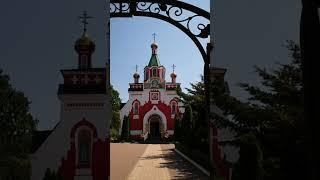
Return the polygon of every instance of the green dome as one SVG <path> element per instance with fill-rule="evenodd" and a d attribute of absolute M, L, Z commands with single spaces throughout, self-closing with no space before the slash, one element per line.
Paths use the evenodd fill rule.
<path fill-rule="evenodd" d="M 155 66 L 160 66 L 160 62 L 158 57 L 157 54 L 152 54 L 152 55 L 149 62 L 148 66 L 150 67 Z"/>
<path fill-rule="evenodd" d="M 158 57 L 157 55 L 157 51 L 158 45 L 156 43 L 152 43 L 151 46 L 152 51 L 152 55 L 149 61 L 148 65 L 149 67 L 156 66 L 160 66 L 160 62 Z"/>

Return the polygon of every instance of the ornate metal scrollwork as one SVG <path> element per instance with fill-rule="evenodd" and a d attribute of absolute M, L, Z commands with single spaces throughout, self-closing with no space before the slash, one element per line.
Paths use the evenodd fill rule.
<path fill-rule="evenodd" d="M 176 0 L 110 0 L 110 9 L 111 17 L 125 17 L 140 16 L 151 17 L 163 20 L 168 22 L 172 24 L 177 27 L 185 33 L 191 38 L 198 48 L 204 60 L 206 60 L 206 54 L 204 46 L 200 42 L 199 40 L 208 38 L 210 33 L 210 13 L 197 7 L 187 3 Z"/>

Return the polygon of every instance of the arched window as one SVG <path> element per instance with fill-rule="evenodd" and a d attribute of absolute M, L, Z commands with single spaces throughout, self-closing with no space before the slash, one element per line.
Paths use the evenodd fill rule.
<path fill-rule="evenodd" d="M 88 167 L 90 166 L 91 154 L 91 135 L 90 131 L 86 130 L 80 130 L 80 132 L 78 134 L 78 165 L 81 167 Z"/>
<path fill-rule="evenodd" d="M 171 114 L 174 115 L 175 115 L 177 111 L 177 107 L 176 102 L 172 102 L 171 105 Z"/>
<path fill-rule="evenodd" d="M 144 75 L 144 79 L 146 82 L 147 78 L 147 73 L 145 71 Z"/>
<path fill-rule="evenodd" d="M 153 69 L 152 71 L 152 75 L 153 77 L 157 77 L 157 69 Z"/>
<path fill-rule="evenodd" d="M 145 68 L 144 72 L 145 80 L 146 81 L 149 79 L 150 75 L 150 69 L 149 68 Z"/>
<path fill-rule="evenodd" d="M 134 115 L 138 115 L 139 113 L 139 102 L 135 102 L 133 108 L 133 113 Z"/>

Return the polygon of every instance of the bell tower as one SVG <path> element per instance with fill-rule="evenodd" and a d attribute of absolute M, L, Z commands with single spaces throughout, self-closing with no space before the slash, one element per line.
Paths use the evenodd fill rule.
<path fill-rule="evenodd" d="M 153 34 L 154 36 L 154 41 L 151 45 L 151 57 L 148 64 L 144 69 L 144 88 L 165 88 L 165 76 L 166 68 L 160 64 L 160 61 L 158 55 L 158 45 L 155 41 L 155 34 Z"/>
<path fill-rule="evenodd" d="M 111 117 L 110 110 L 111 109 L 110 98 L 107 92 L 108 88 L 107 81 L 106 68 L 98 67 L 96 68 L 92 67 L 92 61 L 91 56 L 95 49 L 95 42 L 86 34 L 87 17 L 86 11 L 80 18 L 83 18 L 84 29 L 80 38 L 76 40 L 74 47 L 79 56 L 78 59 L 78 67 L 73 69 L 65 69 L 61 70 L 64 81 L 58 86 L 58 98 L 60 101 L 60 121 L 46 140 L 35 153 L 32 165 L 33 169 L 32 176 L 32 180 L 42 180 L 45 171 L 48 167 L 53 171 L 59 171 L 63 179 L 85 180 L 108 179 L 109 169 L 109 144 L 108 133 L 109 135 L 108 121 Z"/>

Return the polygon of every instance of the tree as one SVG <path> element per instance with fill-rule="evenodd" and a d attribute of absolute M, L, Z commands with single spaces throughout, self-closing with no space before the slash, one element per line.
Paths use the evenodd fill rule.
<path fill-rule="evenodd" d="M 232 180 L 259 180 L 263 179 L 262 157 L 262 153 L 259 145 L 257 144 L 258 142 L 255 136 L 255 135 L 249 133 L 247 134 L 242 136 L 240 142 L 241 142 L 240 147 L 240 156 L 239 160 L 234 169 L 233 173 Z"/>
<path fill-rule="evenodd" d="M 185 111 L 181 121 L 181 140 L 179 140 L 188 145 L 190 145 L 192 143 L 193 137 L 192 139 L 193 133 L 191 133 L 193 129 L 191 128 L 193 128 L 192 124 L 193 120 L 193 114 L 191 106 L 188 103 L 185 107 Z"/>
<path fill-rule="evenodd" d="M 265 179 L 303 179 L 303 173 L 299 173 L 303 167 L 303 163 L 300 157 L 307 152 L 302 151 L 305 141 L 305 130 L 303 125 L 304 119 L 303 104 L 301 55 L 299 46 L 292 41 L 288 41 L 286 46 L 290 52 L 289 55 L 291 62 L 287 64 L 278 64 L 278 68 L 271 71 L 255 66 L 255 69 L 261 79 L 261 86 L 256 86 L 245 83 L 238 84 L 250 95 L 247 102 L 243 102 L 225 93 L 224 89 L 223 82 L 217 80 L 213 82 L 212 89 L 212 94 L 217 106 L 224 110 L 224 114 L 233 116 L 232 120 L 219 119 L 219 126 L 226 126 L 234 130 L 237 134 L 240 141 L 249 133 L 255 136 L 262 151 L 264 157 L 262 162 L 265 173 L 264 176 Z M 290 162 L 295 158 L 295 163 Z"/>
<path fill-rule="evenodd" d="M 205 109 L 207 108 L 205 102 L 205 91 L 204 87 L 203 77 L 201 77 L 201 81 L 194 83 L 190 83 L 191 87 L 192 88 L 186 88 L 187 93 L 182 92 L 181 89 L 178 89 L 177 92 L 180 97 L 180 99 L 178 99 L 184 103 L 187 108 L 188 105 L 191 111 L 192 109 L 192 125 L 195 129 L 201 126 L 207 126 L 207 122 L 205 116 Z"/>
<path fill-rule="evenodd" d="M 110 128 L 115 130 L 118 131 L 120 126 L 120 110 L 121 100 L 119 96 L 119 92 L 114 89 L 113 86 L 110 86 L 111 90 L 112 104 L 112 119 L 110 124 Z"/>
<path fill-rule="evenodd" d="M 200 82 L 190 83 L 191 88 L 186 88 L 186 93 L 182 92 L 181 89 L 177 89 L 177 92 L 180 98 L 178 100 L 182 102 L 185 106 L 185 111 L 183 117 L 181 121 L 181 129 L 180 127 L 181 133 L 179 141 L 190 148 L 199 150 L 203 153 L 207 154 L 209 145 L 208 142 L 208 123 L 205 117 L 205 108 L 207 108 L 205 104 L 205 91 L 204 87 L 203 76 Z"/>
<path fill-rule="evenodd" d="M 181 113 L 177 113 L 174 118 L 174 137 L 176 141 L 181 141 L 182 137 L 181 139 L 183 132 L 182 134 L 182 129 L 181 125 L 182 117 Z"/>
<path fill-rule="evenodd" d="M 130 128 L 129 122 L 129 118 L 128 116 L 124 116 L 123 121 L 121 135 L 121 139 L 126 140 L 130 139 L 129 138 L 130 132 L 129 126 Z"/>
<path fill-rule="evenodd" d="M 30 103 L 23 93 L 13 88 L 9 81 L 10 79 L 8 75 L 3 74 L 2 70 L 0 70 L 0 139 L 0 179 L 6 179 L 25 180 L 30 178 L 30 174 L 31 166 L 28 156 L 30 152 L 32 133 L 36 128 L 37 120 L 33 118 L 29 111 L 29 107 Z"/>

